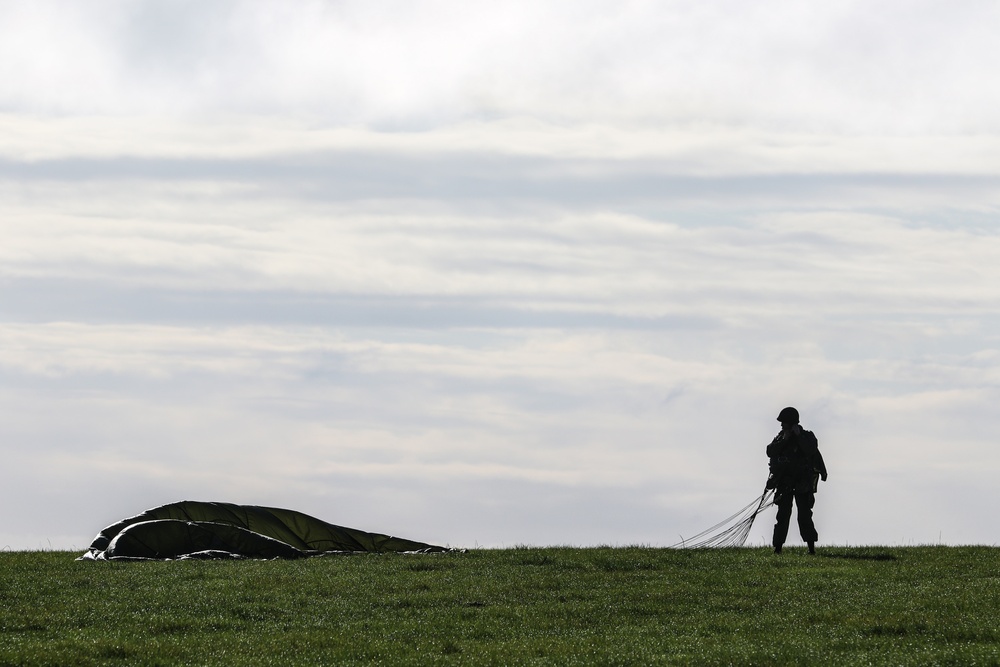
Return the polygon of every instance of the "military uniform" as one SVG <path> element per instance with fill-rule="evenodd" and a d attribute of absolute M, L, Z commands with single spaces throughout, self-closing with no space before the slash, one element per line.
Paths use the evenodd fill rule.
<path fill-rule="evenodd" d="M 771 474 L 768 481 L 768 488 L 775 488 L 774 504 L 778 507 L 772 542 L 775 552 L 779 554 L 787 536 L 793 500 L 797 509 L 797 520 L 801 538 L 808 544 L 810 553 L 814 553 L 814 545 L 819 537 L 812 518 L 816 487 L 820 477 L 825 481 L 827 477 L 826 467 L 818 447 L 818 441 L 812 432 L 798 428 L 797 432 L 782 430 L 765 449 L 769 458 Z"/>

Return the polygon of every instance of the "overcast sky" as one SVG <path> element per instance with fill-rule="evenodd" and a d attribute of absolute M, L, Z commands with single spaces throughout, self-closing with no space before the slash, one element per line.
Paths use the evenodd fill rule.
<path fill-rule="evenodd" d="M 453 546 L 674 544 L 736 511 L 762 491 L 778 410 L 793 404 L 819 439 L 831 475 L 816 497 L 820 544 L 996 544 L 1000 421 L 1000 40 L 1000 7 L 992 1 L 508 1 L 197 2 L 0 0 L 0 548 L 83 549 L 103 526 L 158 504 L 190 499 L 288 507 L 343 525 Z M 774 510 L 760 518 L 747 543 L 768 544 Z"/>

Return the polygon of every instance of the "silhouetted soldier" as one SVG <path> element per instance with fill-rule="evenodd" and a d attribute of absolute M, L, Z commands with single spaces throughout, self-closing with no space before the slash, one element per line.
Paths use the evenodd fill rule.
<path fill-rule="evenodd" d="M 792 407 L 785 407 L 777 417 L 783 428 L 767 447 L 766 452 L 770 460 L 770 476 L 766 487 L 775 489 L 774 503 L 778 508 L 772 542 L 775 554 L 780 554 L 787 535 L 794 500 L 797 510 L 797 519 L 801 538 L 807 543 L 810 554 L 814 554 L 818 535 L 812 519 L 812 511 L 819 478 L 827 481 L 827 471 L 814 434 L 801 428 L 798 411 Z"/>

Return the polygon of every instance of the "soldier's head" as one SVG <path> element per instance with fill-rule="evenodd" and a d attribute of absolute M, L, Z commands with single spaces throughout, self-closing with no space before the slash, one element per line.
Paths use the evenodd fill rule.
<path fill-rule="evenodd" d="M 791 427 L 799 424 L 799 412 L 793 407 L 786 407 L 780 411 L 777 420 L 782 423 L 782 427 Z"/>

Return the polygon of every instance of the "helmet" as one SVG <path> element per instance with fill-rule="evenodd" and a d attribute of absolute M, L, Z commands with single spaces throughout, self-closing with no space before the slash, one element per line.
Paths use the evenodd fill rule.
<path fill-rule="evenodd" d="M 793 407 L 786 407 L 780 411 L 777 420 L 783 423 L 789 422 L 797 424 L 799 423 L 799 412 Z"/>

